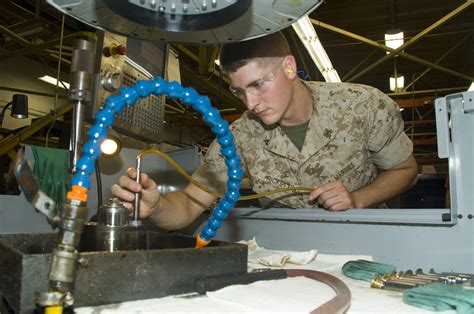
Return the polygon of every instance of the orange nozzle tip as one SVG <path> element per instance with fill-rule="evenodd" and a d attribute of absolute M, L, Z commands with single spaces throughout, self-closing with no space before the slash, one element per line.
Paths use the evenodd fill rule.
<path fill-rule="evenodd" d="M 74 185 L 71 190 L 67 194 L 67 199 L 70 200 L 78 200 L 82 202 L 86 202 L 87 200 L 87 193 L 88 189 L 84 187 L 80 186 Z"/>
<path fill-rule="evenodd" d="M 202 239 L 199 234 L 198 237 L 196 239 L 196 243 L 195 248 L 202 248 L 208 245 L 211 241 L 207 241 Z"/>

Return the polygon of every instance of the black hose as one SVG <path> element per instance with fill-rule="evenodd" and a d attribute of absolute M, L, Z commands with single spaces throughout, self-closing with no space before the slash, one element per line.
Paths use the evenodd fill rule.
<path fill-rule="evenodd" d="M 97 185 L 97 190 L 98 204 L 98 208 L 103 205 L 102 194 L 102 183 L 100 169 L 98 158 L 95 162 L 95 169 Z"/>

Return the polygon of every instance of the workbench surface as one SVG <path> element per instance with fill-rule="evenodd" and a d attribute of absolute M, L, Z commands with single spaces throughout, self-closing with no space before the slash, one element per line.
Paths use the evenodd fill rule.
<path fill-rule="evenodd" d="M 93 307 L 76 308 L 77 314 L 96 313 L 143 313 L 158 312 L 162 313 L 179 312 L 197 313 L 201 312 L 212 313 L 227 313 L 231 312 L 248 313 L 280 312 L 307 313 L 331 299 L 336 294 L 330 287 L 322 283 L 303 277 L 296 277 L 279 280 L 262 281 L 247 285 L 233 285 L 201 296 L 196 294 L 174 296 Z M 432 312 L 403 303 L 401 292 L 388 291 L 370 288 L 370 283 L 349 278 L 342 274 L 341 267 L 346 261 L 361 259 L 371 260 L 371 256 L 318 254 L 312 262 L 306 265 L 296 265 L 288 264 L 281 268 L 292 269 L 307 269 L 323 271 L 333 275 L 344 281 L 351 291 L 352 297 L 351 305 L 347 313 L 432 313 Z M 456 311 L 446 311 L 442 314 L 454 313 Z"/>

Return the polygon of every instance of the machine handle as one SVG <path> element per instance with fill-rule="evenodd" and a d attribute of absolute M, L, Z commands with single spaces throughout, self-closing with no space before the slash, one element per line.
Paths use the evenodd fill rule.
<path fill-rule="evenodd" d="M 228 286 L 233 285 L 239 284 L 244 285 L 250 284 L 257 281 L 263 280 L 284 279 L 288 277 L 286 270 L 277 269 L 279 270 L 268 270 L 246 273 L 208 277 L 201 278 L 196 280 L 195 285 L 195 291 L 200 294 L 205 294 L 209 291 L 215 291 Z"/>

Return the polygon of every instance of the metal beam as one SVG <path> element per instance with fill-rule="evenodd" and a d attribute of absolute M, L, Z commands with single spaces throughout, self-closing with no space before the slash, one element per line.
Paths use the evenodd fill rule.
<path fill-rule="evenodd" d="M 426 120 L 420 120 L 408 121 L 404 121 L 404 125 L 406 126 L 417 125 L 432 125 L 436 123 L 436 120 L 432 119 L 428 119 Z"/>
<path fill-rule="evenodd" d="M 46 93 L 36 91 L 21 89 L 3 86 L 0 86 L 0 90 L 10 91 L 11 92 L 27 94 L 41 96 L 45 97 L 56 98 L 56 94 Z M 67 99 L 67 96 L 65 95 L 58 95 L 58 98 L 61 99 Z"/>
<path fill-rule="evenodd" d="M 435 138 L 431 138 L 433 139 L 412 139 L 413 145 L 417 146 L 418 145 L 437 145 L 437 139 Z"/>
<path fill-rule="evenodd" d="M 12 149 L 29 137 L 36 133 L 42 128 L 49 124 L 55 119 L 63 115 L 68 112 L 73 108 L 73 104 L 65 104 L 57 109 L 56 114 L 51 112 L 40 118 L 34 122 L 29 126 L 13 134 L 8 135 L 8 136 L 0 141 L 0 157 L 7 153 Z"/>
<path fill-rule="evenodd" d="M 403 92 L 391 93 L 387 93 L 388 96 L 392 97 L 412 95 L 425 94 L 442 94 L 461 91 L 467 91 L 469 87 L 470 86 L 465 86 L 463 87 L 456 87 L 444 88 L 425 90 L 411 91 Z"/>
<path fill-rule="evenodd" d="M 199 57 L 196 55 L 190 50 L 184 46 L 182 45 L 176 45 L 177 50 L 183 53 L 195 61 L 199 63 Z M 217 77 L 220 77 L 220 71 L 219 71 L 215 69 L 211 72 Z M 224 76 L 223 75 L 223 79 L 228 85 L 229 83 L 228 79 Z"/>
<path fill-rule="evenodd" d="M 409 60 L 415 62 L 419 63 L 450 75 L 454 76 L 470 81 L 474 81 L 474 77 L 469 76 L 436 64 L 417 57 L 409 54 L 405 52 L 399 50 L 401 47 L 397 49 L 393 49 L 382 44 L 359 35 L 350 32 L 342 29 L 314 19 L 310 19 L 312 23 L 316 26 L 318 26 L 335 32 L 360 41 L 378 48 L 382 50 L 391 52 L 392 54 L 384 56 L 381 60 L 387 61 L 389 59 L 384 59 L 388 56 L 393 56 L 396 54 L 401 57 Z M 376 62 L 371 65 L 360 72 L 356 75 L 348 79 L 347 82 L 350 82 L 364 74 L 369 70 L 373 68 L 375 64 L 379 65 L 379 62 Z M 418 39 L 415 35 L 410 42 L 412 43 Z"/>
<path fill-rule="evenodd" d="M 352 77 L 348 79 L 348 82 L 351 82 L 365 74 L 375 68 L 396 56 L 400 54 L 404 50 L 419 40 L 424 36 L 443 24 L 447 22 L 455 16 L 470 6 L 473 2 L 472 0 L 471 1 L 467 1 L 431 25 L 413 37 L 395 50 L 391 49 L 385 49 L 391 52 L 380 59 L 364 69 Z"/>
<path fill-rule="evenodd" d="M 193 70 L 185 63 L 181 63 L 180 68 L 182 71 L 183 76 L 190 80 L 193 86 L 199 86 L 204 89 L 214 94 L 219 95 L 222 91 L 222 101 L 227 103 L 227 107 L 231 107 L 238 108 L 241 110 L 246 110 L 245 105 L 238 99 L 230 93 L 227 88 L 223 89 L 217 84 L 216 84 L 210 80 L 203 80 L 198 78 Z"/>
<path fill-rule="evenodd" d="M 435 97 L 429 96 L 420 98 L 412 99 L 403 99 L 395 100 L 399 107 L 401 108 L 420 107 L 427 105 L 431 105 L 434 103 Z"/>
<path fill-rule="evenodd" d="M 198 61 L 199 69 L 199 75 L 204 76 L 202 77 L 206 76 L 206 75 L 208 67 L 207 61 L 208 63 L 207 56 L 207 46 L 205 45 L 199 45 L 199 63 Z"/>
<path fill-rule="evenodd" d="M 27 47 L 20 49 L 12 51 L 7 52 L 3 54 L 0 54 L 0 59 L 5 60 L 6 58 L 19 56 L 34 52 L 35 51 L 42 51 L 45 49 L 44 48 L 56 46 L 60 41 L 62 39 L 58 38 L 44 43 L 35 45 L 31 44 Z M 64 40 L 71 39 L 69 38 L 73 38 L 77 35 L 75 34 L 71 34 L 69 35 L 65 35 L 63 39 Z"/>
<path fill-rule="evenodd" d="M 440 62 L 453 51 L 459 47 L 462 44 L 470 37 L 471 37 L 473 33 L 471 32 L 465 36 L 445 53 L 439 58 L 435 61 L 435 64 L 439 64 L 439 62 Z M 406 91 L 424 76 L 432 69 L 432 67 L 428 67 L 428 68 L 418 75 L 408 84 L 401 90 L 404 92 Z"/>

